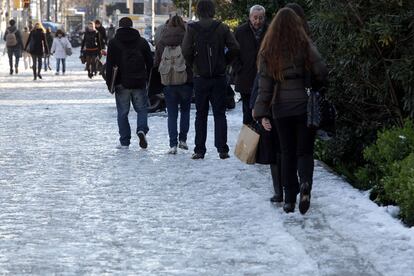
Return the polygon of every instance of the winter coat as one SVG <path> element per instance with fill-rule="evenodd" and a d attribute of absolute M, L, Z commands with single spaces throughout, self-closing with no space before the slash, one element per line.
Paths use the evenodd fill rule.
<path fill-rule="evenodd" d="M 81 46 L 81 51 L 85 51 L 86 54 L 99 54 L 102 49 L 103 49 L 102 46 L 100 37 L 99 33 L 95 30 L 88 30 L 86 31 L 85 31 Z"/>
<path fill-rule="evenodd" d="M 256 118 L 271 117 L 270 112 L 270 106 L 272 107 L 271 111 L 274 118 L 278 118 L 301 115 L 306 113 L 308 97 L 305 90 L 305 77 L 306 73 L 305 66 L 305 57 L 304 52 L 307 51 L 313 83 L 315 88 L 320 88 L 326 84 L 328 71 L 326 65 L 322 59 L 316 47 L 310 42 L 308 47 L 302 51 L 294 58 L 293 62 L 286 59 L 283 60 L 283 73 L 284 79 L 276 85 L 276 82 L 268 72 L 266 66 L 266 61 L 260 62 L 259 73 L 259 83 L 258 96 L 254 108 Z M 274 101 L 272 102 L 274 92 L 275 94 Z"/>
<path fill-rule="evenodd" d="M 167 26 L 163 31 L 159 40 L 158 46 L 157 46 L 155 54 L 155 60 L 154 64 L 157 68 L 161 62 L 161 58 L 163 53 L 166 46 L 178 46 L 182 43 L 186 30 L 180 27 Z M 192 73 L 191 66 L 187 64 L 186 68 L 187 74 L 187 82 L 192 82 Z"/>
<path fill-rule="evenodd" d="M 121 83 L 122 67 L 121 69 L 122 57 L 122 51 L 117 43 L 122 43 L 123 47 L 128 48 L 137 48 L 139 43 L 139 49 L 144 57 L 145 63 L 141 65 L 146 68 L 147 80 L 149 76 L 154 63 L 152 57 L 150 48 L 147 41 L 141 37 L 138 31 L 132 28 L 119 28 L 116 33 L 115 38 L 109 41 L 107 52 L 106 69 L 106 81 L 108 88 L 110 88 L 112 79 L 113 69 L 114 65 L 119 67 L 117 75 L 115 82 L 115 86 L 116 85 Z M 140 83 L 141 88 L 145 88 L 146 80 L 143 80 L 141 84 Z"/>
<path fill-rule="evenodd" d="M 101 42 L 102 49 L 106 49 L 105 48 L 107 44 L 107 39 L 106 30 L 102 25 L 96 28 L 97 32 L 98 31 L 100 39 L 100 44 Z"/>
<path fill-rule="evenodd" d="M 15 25 L 7 28 L 5 33 L 4 36 L 4 41 L 6 41 L 6 38 L 9 33 L 12 33 L 16 31 L 15 36 L 16 36 L 17 44 L 16 46 L 10 47 L 11 48 L 19 47 L 17 48 L 22 49 L 24 48 L 24 44 L 23 44 L 21 32 L 19 31 Z"/>
<path fill-rule="evenodd" d="M 235 37 L 238 42 L 240 46 L 240 54 L 234 65 L 234 69 L 236 74 L 235 83 L 235 90 L 241 93 L 246 94 L 250 94 L 252 89 L 254 80 L 257 74 L 257 55 L 260 48 L 260 45 L 263 38 L 267 29 L 267 25 L 264 26 L 259 43 L 256 39 L 250 23 L 251 22 L 246 22 L 238 27 L 235 32 Z"/>
<path fill-rule="evenodd" d="M 42 56 L 49 53 L 49 50 L 46 39 L 46 36 L 42 29 L 35 29 L 30 32 L 30 34 L 28 40 L 24 48 L 26 52 L 27 51 L 33 56 Z"/>
<path fill-rule="evenodd" d="M 53 40 L 54 39 L 51 32 L 47 31 L 46 34 L 46 39 L 49 50 L 52 46 Z"/>
<path fill-rule="evenodd" d="M 113 39 L 115 35 L 115 27 L 109 27 L 107 30 L 107 40 L 109 43 L 109 40 Z"/>
<path fill-rule="evenodd" d="M 30 35 L 30 32 L 29 31 L 25 31 L 23 32 L 22 33 L 22 42 L 23 44 L 22 49 L 23 49 L 25 45 L 26 45 Z"/>
<path fill-rule="evenodd" d="M 232 63 L 239 54 L 239 50 L 240 48 L 238 43 L 231 32 L 228 26 L 222 23 L 215 29 L 215 37 L 220 40 L 223 44 L 223 51 L 221 56 L 217 57 L 217 61 L 221 61 L 223 63 L 218 74 L 225 74 L 226 65 Z M 186 31 L 182 45 L 182 50 L 187 64 L 191 64 L 193 70 L 194 76 L 198 76 L 198 70 L 194 63 L 194 58 L 197 51 L 194 46 L 195 46 L 196 36 L 197 32 L 193 26 L 191 25 L 195 23 L 191 23 L 187 25 L 187 31 Z M 199 22 L 202 28 L 207 29 L 213 24 L 214 24 L 214 20 L 211 18 L 201 18 Z M 225 55 L 225 51 L 224 46 L 228 49 L 227 53 Z"/>
<path fill-rule="evenodd" d="M 67 37 L 63 37 L 59 38 L 60 37 L 55 37 L 53 40 L 51 51 L 55 58 L 60 59 L 64 59 L 67 57 L 65 48 L 72 48 L 72 47 Z"/>

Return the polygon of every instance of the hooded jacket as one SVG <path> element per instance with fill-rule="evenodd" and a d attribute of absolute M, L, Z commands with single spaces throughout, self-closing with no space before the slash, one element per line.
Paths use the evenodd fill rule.
<path fill-rule="evenodd" d="M 36 56 L 42 56 L 49 53 L 49 50 L 46 39 L 46 36 L 42 29 L 35 29 L 30 32 L 30 34 L 28 40 L 24 48 L 26 51 L 30 52 L 31 55 Z"/>
<path fill-rule="evenodd" d="M 150 48 L 147 41 L 141 37 L 138 31 L 132 28 L 119 28 L 116 33 L 115 38 L 109 41 L 108 46 L 107 54 L 106 71 L 106 82 L 108 87 L 110 89 L 114 65 L 119 67 L 118 71 L 117 76 L 115 80 L 115 85 L 121 84 L 122 66 L 122 50 L 119 46 L 119 42 L 126 48 L 137 48 L 139 43 L 139 49 L 144 57 L 145 63 L 141 65 L 146 68 L 147 80 L 149 76 L 153 65 L 153 60 Z M 145 80 L 142 80 L 142 83 L 140 83 L 140 88 L 145 88 L 146 84 Z"/>

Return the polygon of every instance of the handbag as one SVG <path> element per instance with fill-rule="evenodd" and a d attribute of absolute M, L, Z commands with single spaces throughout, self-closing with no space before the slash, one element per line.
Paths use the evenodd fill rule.
<path fill-rule="evenodd" d="M 259 140 L 260 136 L 254 129 L 246 125 L 243 125 L 238 138 L 235 149 L 234 153 L 237 158 L 241 161 L 247 164 L 254 164 L 256 161 L 256 154 Z"/>
<path fill-rule="evenodd" d="M 335 106 L 330 102 L 320 90 L 313 89 L 311 83 L 311 73 L 307 71 L 305 78 L 305 86 L 306 92 L 308 96 L 307 109 L 307 127 L 316 130 L 321 130 L 325 131 L 328 135 L 333 136 L 335 132 L 335 123 L 337 114 Z"/>
<path fill-rule="evenodd" d="M 62 41 L 58 39 L 59 43 L 60 43 L 64 50 L 66 55 L 69 56 L 73 55 L 72 54 L 72 49 L 63 44 L 63 43 Z"/>

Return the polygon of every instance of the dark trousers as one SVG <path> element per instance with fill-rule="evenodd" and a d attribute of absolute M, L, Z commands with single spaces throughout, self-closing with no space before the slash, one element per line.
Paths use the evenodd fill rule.
<path fill-rule="evenodd" d="M 249 93 L 240 93 L 242 102 L 243 120 L 243 124 L 249 125 L 253 123 L 254 121 L 252 115 L 252 110 L 250 107 L 250 100 L 251 94 Z"/>
<path fill-rule="evenodd" d="M 229 148 L 227 144 L 227 131 L 226 108 L 226 79 L 224 75 L 223 77 L 209 78 L 198 77 L 194 78 L 194 84 L 196 107 L 195 130 L 195 147 L 194 152 L 196 153 L 205 154 L 206 150 L 205 144 L 207 137 L 207 127 L 209 107 L 209 103 L 211 103 L 214 118 L 215 130 L 215 146 L 219 153 L 224 152 L 228 152 Z"/>
<path fill-rule="evenodd" d="M 312 185 L 314 165 L 313 153 L 314 149 L 315 132 L 310 129 L 306 126 L 306 114 L 302 114 L 304 115 L 285 117 L 276 119 L 275 121 L 279 137 L 281 149 L 281 169 L 282 181 L 285 191 L 285 202 L 296 202 L 296 197 L 299 191 L 298 175 L 299 175 L 300 183 L 308 182 Z"/>
<path fill-rule="evenodd" d="M 39 75 L 42 68 L 42 56 L 32 55 L 33 67 L 32 67 L 33 69 L 33 73 L 35 77 L 38 73 Z"/>
<path fill-rule="evenodd" d="M 13 68 L 13 55 L 15 58 L 15 68 L 18 68 L 20 56 L 21 56 L 21 51 L 19 47 L 8 47 L 7 50 L 9 61 L 10 70 L 14 69 Z"/>

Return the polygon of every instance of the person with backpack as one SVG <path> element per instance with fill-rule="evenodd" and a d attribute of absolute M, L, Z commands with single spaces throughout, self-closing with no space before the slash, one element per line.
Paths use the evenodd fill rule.
<path fill-rule="evenodd" d="M 257 73 L 257 54 L 259 50 L 261 42 L 262 41 L 267 29 L 267 25 L 265 22 L 265 8 L 260 5 L 255 5 L 250 8 L 249 20 L 238 27 L 235 32 L 235 37 L 240 46 L 240 55 L 238 59 L 235 63 L 236 78 L 235 79 L 235 90 L 240 93 L 243 106 L 243 124 L 249 125 L 253 123 L 252 111 L 249 107 L 250 100 L 250 96 L 255 78 Z"/>
<path fill-rule="evenodd" d="M 46 30 L 46 41 L 49 49 L 51 48 L 53 41 L 54 38 L 53 37 L 52 32 L 50 27 L 49 26 Z M 49 70 L 53 70 L 52 69 L 50 65 L 50 53 L 49 53 L 44 56 L 44 69 L 45 73 L 49 68 Z"/>
<path fill-rule="evenodd" d="M 116 29 L 115 28 L 113 24 L 111 23 L 109 28 L 107 30 L 107 40 L 108 42 L 112 39 L 114 38 Z"/>
<path fill-rule="evenodd" d="M 190 68 L 186 65 L 184 57 L 182 53 L 181 45 L 186 31 L 183 19 L 180 16 L 176 15 L 170 19 L 161 36 L 155 54 L 155 65 L 160 72 L 162 85 L 165 85 L 164 91 L 165 99 L 168 115 L 168 131 L 170 140 L 169 143 L 170 148 L 168 154 L 177 154 L 177 147 L 188 151 L 187 140 L 187 134 L 189 130 L 191 101 L 193 92 L 192 79 L 192 73 Z M 180 111 L 180 132 L 177 131 L 177 122 L 179 109 Z"/>
<path fill-rule="evenodd" d="M 62 30 L 58 29 L 56 33 L 56 36 L 53 41 L 51 50 L 51 54 L 53 54 L 56 60 L 56 71 L 55 75 L 59 75 L 60 71 L 60 62 L 62 65 L 62 73 L 64 76 L 66 69 L 66 58 L 69 52 L 69 55 L 72 48 L 72 47 L 69 41 Z"/>
<path fill-rule="evenodd" d="M 100 55 L 103 48 L 102 47 L 101 41 L 99 33 L 95 28 L 95 23 L 92 21 L 90 21 L 85 31 L 81 46 L 81 54 L 85 57 L 86 63 L 86 68 L 88 72 L 88 77 L 91 78 L 97 74 L 97 63 L 96 58 Z"/>
<path fill-rule="evenodd" d="M 10 72 L 11 76 L 14 72 L 18 75 L 18 70 L 19 60 L 22 54 L 23 45 L 22 38 L 20 31 L 17 29 L 16 22 L 13 18 L 9 22 L 9 26 L 6 30 L 4 36 L 4 41 L 6 42 L 6 46 L 9 60 Z M 15 64 L 13 68 L 13 65 L 13 55 L 15 58 Z"/>
<path fill-rule="evenodd" d="M 111 93 L 112 81 L 115 87 L 115 94 L 117 110 L 117 118 L 120 135 L 118 149 L 128 149 L 130 144 L 131 134 L 131 130 L 128 118 L 131 101 L 135 111 L 137 112 L 137 127 L 136 132 L 139 139 L 139 146 L 145 149 L 148 145 L 146 135 L 149 130 L 148 125 L 148 98 L 146 86 L 153 64 L 153 60 L 150 48 L 146 40 L 140 36 L 139 32 L 133 28 L 133 21 L 128 17 L 122 17 L 119 22 L 119 28 L 116 32 L 115 38 L 109 41 L 107 54 L 106 73 L 106 83 Z"/>
<path fill-rule="evenodd" d="M 31 56 L 32 56 L 34 80 L 38 79 L 36 78 L 43 79 L 40 73 L 42 68 L 42 60 L 43 56 L 48 54 L 49 50 L 48 45 L 46 39 L 45 30 L 40 22 L 36 22 L 33 29 L 30 33 L 28 40 L 23 50 L 30 52 Z"/>
<path fill-rule="evenodd" d="M 310 206 L 311 192 L 313 179 L 314 161 L 313 155 L 314 149 L 315 131 L 307 126 L 307 108 L 308 96 L 305 89 L 305 82 L 307 74 L 311 74 L 315 90 L 326 84 L 328 71 L 317 49 L 307 35 L 300 18 L 291 8 L 281 8 L 273 19 L 263 40 L 258 57 L 259 75 L 259 88 L 254 110 L 255 118 L 259 120 L 265 130 L 271 131 L 272 125 L 270 120 L 272 116 L 277 129 L 281 150 L 281 175 L 285 193 L 283 209 L 286 213 L 294 212 L 297 194 L 300 193 L 299 210 L 301 214 L 305 214 Z"/>
<path fill-rule="evenodd" d="M 193 81 L 194 85 L 196 108 L 195 131 L 195 144 L 194 153 L 191 159 L 203 159 L 206 153 L 207 123 L 208 119 L 209 103 L 212 105 L 215 127 L 215 145 L 221 159 L 225 159 L 229 158 L 229 148 L 227 144 L 226 94 L 226 66 L 235 60 L 239 52 L 239 46 L 228 26 L 220 22 L 213 19 L 215 14 L 215 7 L 212 0 L 201 0 L 197 2 L 196 13 L 200 20 L 197 22 L 188 24 L 187 29 L 182 46 L 182 51 L 188 64 L 192 65 L 194 76 Z M 225 54 L 225 47 L 228 48 Z"/>

